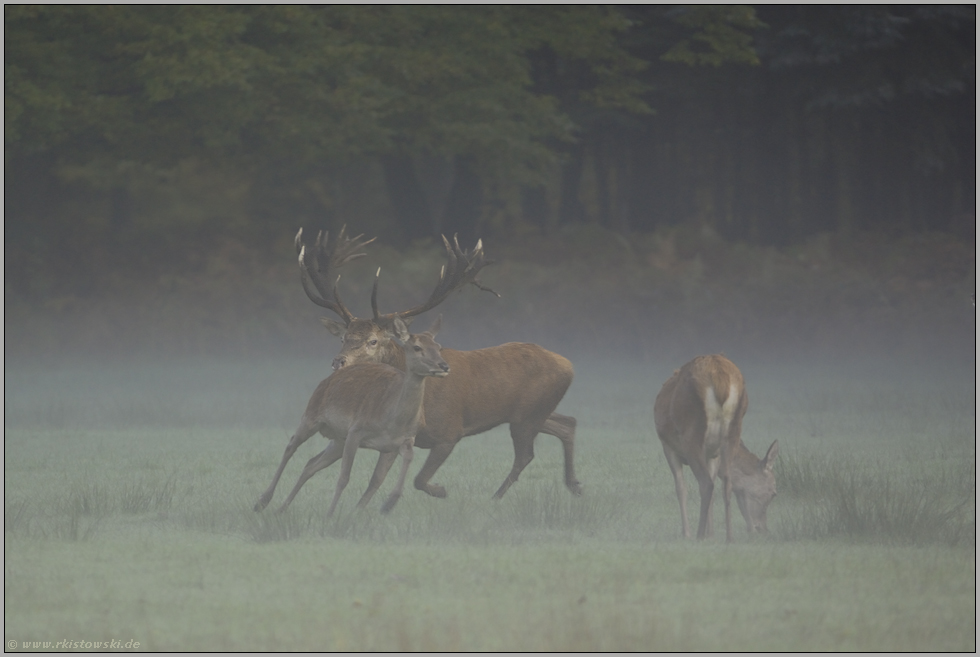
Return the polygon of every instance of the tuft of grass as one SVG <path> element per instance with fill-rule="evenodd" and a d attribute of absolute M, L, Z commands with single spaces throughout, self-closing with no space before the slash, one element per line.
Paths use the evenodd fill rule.
<path fill-rule="evenodd" d="M 780 534 L 790 540 L 841 537 L 862 540 L 875 540 L 914 545 L 934 543 L 950 545 L 966 544 L 975 545 L 976 524 L 975 507 L 970 504 L 975 496 L 975 473 L 968 494 L 962 477 L 966 475 L 916 480 L 900 474 L 867 472 L 840 462 L 810 458 L 783 458 L 777 468 L 777 484 L 796 499 L 797 512 L 792 515 L 792 519 L 784 522 Z"/>
<path fill-rule="evenodd" d="M 23 499 L 5 506 L 4 521 L 4 528 L 5 534 L 10 533 L 24 533 L 29 526 L 31 516 L 27 499 Z"/>
<path fill-rule="evenodd" d="M 573 531 L 582 535 L 595 536 L 607 533 L 610 528 L 616 526 L 626 510 L 615 496 L 584 495 L 580 497 L 571 496 L 564 486 L 556 483 L 552 485 L 528 486 L 512 491 L 498 503 L 500 507 L 491 512 L 494 523 L 499 529 L 511 532 L 517 531 L 525 537 L 550 535 Z"/>
<path fill-rule="evenodd" d="M 243 511 L 245 528 L 248 536 L 257 543 L 268 543 L 285 541 L 308 537 L 317 534 L 313 525 L 314 516 L 312 514 L 286 513 L 257 513 L 249 509 Z"/>
<path fill-rule="evenodd" d="M 140 479 L 116 485 L 103 482 L 84 482 L 76 484 L 65 494 L 47 503 L 22 499 L 5 507 L 5 533 L 30 538 L 55 539 L 72 541 L 87 540 L 94 535 L 106 519 L 118 514 L 130 514 L 165 513 L 172 508 L 177 489 L 176 476 L 171 476 L 162 483 Z"/>
<path fill-rule="evenodd" d="M 91 539 L 100 527 L 105 517 L 105 513 L 93 513 L 92 506 L 87 506 L 91 500 L 66 498 L 52 509 L 41 508 L 27 500 L 22 500 L 5 507 L 5 536 L 20 537 L 34 539 L 73 541 L 83 541 Z"/>
<path fill-rule="evenodd" d="M 836 492 L 826 524 L 827 532 L 853 537 L 872 537 L 916 544 L 934 542 L 955 545 L 964 540 L 975 540 L 975 521 L 971 521 L 963 515 L 968 499 L 952 504 L 921 487 L 906 488 L 886 479 L 869 485 L 852 480 Z"/>
<path fill-rule="evenodd" d="M 118 506 L 114 497 L 106 485 L 99 483 L 78 484 L 62 501 L 60 505 L 66 515 L 79 516 L 101 516 L 115 511 Z"/>
<path fill-rule="evenodd" d="M 117 503 L 121 512 L 132 514 L 169 511 L 173 505 L 177 487 L 176 477 L 172 475 L 161 484 L 151 484 L 145 481 L 135 481 L 125 485 L 118 494 Z"/>
<path fill-rule="evenodd" d="M 805 457 L 796 452 L 795 454 L 781 454 L 775 464 L 774 471 L 780 495 L 788 495 L 794 497 L 805 497 L 815 495 L 825 490 L 829 490 L 835 482 L 829 480 L 834 477 L 834 470 L 812 458 Z"/>

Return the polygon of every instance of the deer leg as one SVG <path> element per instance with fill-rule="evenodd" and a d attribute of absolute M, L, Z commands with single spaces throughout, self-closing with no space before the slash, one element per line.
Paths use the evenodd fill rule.
<path fill-rule="evenodd" d="M 277 512 L 281 513 L 289 506 L 303 485 L 316 473 L 332 464 L 341 457 L 343 448 L 341 443 L 331 440 L 323 451 L 311 459 L 304 468 L 296 484 Z"/>
<path fill-rule="evenodd" d="M 678 455 L 665 444 L 663 446 L 665 455 L 674 478 L 675 486 L 675 491 L 679 501 L 682 524 L 682 535 L 685 539 L 691 537 L 686 508 L 687 491 L 683 478 L 683 464 Z"/>
<path fill-rule="evenodd" d="M 730 456 L 728 448 L 723 446 L 721 460 L 721 468 L 720 472 L 723 485 L 723 496 L 725 511 L 726 541 L 730 543 L 734 541 L 731 517 L 730 501 L 732 490 L 732 482 L 729 475 L 730 469 Z"/>
<path fill-rule="evenodd" d="M 511 425 L 511 434 L 515 452 L 514 464 L 510 473 L 492 499 L 501 499 L 511 485 L 517 481 L 522 470 L 534 459 L 533 442 L 538 430 L 529 430 Z"/>
<path fill-rule="evenodd" d="M 383 482 L 398 455 L 398 452 L 380 452 L 377 464 L 367 489 L 357 504 L 357 508 L 363 508 L 368 504 Z"/>
<path fill-rule="evenodd" d="M 552 413 L 550 417 L 546 419 L 540 431 L 557 437 L 561 440 L 564 452 L 565 478 L 566 485 L 574 495 L 582 495 L 581 483 L 576 479 L 574 472 L 574 443 L 576 423 L 575 418 L 556 413 Z"/>
<path fill-rule="evenodd" d="M 699 540 L 711 536 L 712 532 L 711 521 L 711 507 L 714 485 L 714 479 L 709 469 L 699 463 L 693 462 L 689 464 L 699 484 L 700 500 L 700 510 L 699 523 L 697 537 Z"/>
<path fill-rule="evenodd" d="M 707 464 L 707 471 L 712 483 L 716 481 L 718 477 L 720 458 L 716 456 L 715 458 L 709 460 Z M 708 504 L 706 537 L 713 537 L 713 507 L 715 499 L 712 494 L 712 496 Z"/>
<path fill-rule="evenodd" d="M 348 432 L 343 448 L 342 463 L 341 472 L 338 478 L 334 496 L 326 516 L 331 517 L 335 510 L 341 495 L 349 482 L 351 472 L 354 458 L 359 447 L 361 437 L 353 427 Z"/>
<path fill-rule="evenodd" d="M 734 538 L 731 520 L 730 500 L 732 487 L 731 481 L 727 476 L 723 476 L 723 495 L 725 511 L 726 537 L 726 541 L 730 543 L 734 542 Z"/>
<path fill-rule="evenodd" d="M 401 496 L 408 469 L 413 457 L 413 441 L 409 440 L 400 447 L 399 452 L 402 458 L 402 463 L 395 489 L 392 492 L 381 507 L 381 513 L 386 514 L 391 511 Z"/>
<path fill-rule="evenodd" d="M 445 488 L 439 485 L 428 483 L 436 471 L 445 461 L 453 450 L 456 442 L 446 442 L 435 445 L 431 450 L 428 457 L 414 480 L 414 485 L 416 489 L 421 490 L 432 496 L 439 498 L 445 498 L 447 495 Z"/>
<path fill-rule="evenodd" d="M 275 490 L 287 463 L 295 453 L 299 447 L 314 434 L 316 430 L 304 424 L 293 435 L 288 443 L 278 468 L 269 487 L 261 496 L 254 506 L 254 511 L 260 511 L 264 509 L 272 499 Z"/>

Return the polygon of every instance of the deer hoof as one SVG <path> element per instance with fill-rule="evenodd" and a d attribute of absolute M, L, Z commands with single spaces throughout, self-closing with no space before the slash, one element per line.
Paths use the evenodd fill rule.
<path fill-rule="evenodd" d="M 426 492 L 430 495 L 437 498 L 447 498 L 447 493 L 444 487 L 440 485 L 430 485 L 426 488 Z"/>
<path fill-rule="evenodd" d="M 271 498 L 267 498 L 266 496 L 262 496 L 256 503 L 253 508 L 254 512 L 259 512 L 265 509 L 269 502 Z"/>
<path fill-rule="evenodd" d="M 381 508 L 381 514 L 388 514 L 393 508 L 397 502 L 401 495 L 392 495 L 384 503 Z"/>
<path fill-rule="evenodd" d="M 567 484 L 567 486 L 573 495 L 577 496 L 581 496 L 583 493 L 581 484 L 577 481 L 574 481 Z"/>

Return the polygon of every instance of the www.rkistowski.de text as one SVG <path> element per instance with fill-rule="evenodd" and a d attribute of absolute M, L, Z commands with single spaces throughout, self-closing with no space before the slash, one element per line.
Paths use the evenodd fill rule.
<path fill-rule="evenodd" d="M 27 641 L 7 640 L 6 647 L 7 651 L 18 650 L 122 650 L 128 649 L 135 650 L 140 649 L 140 642 L 133 640 L 126 641 L 118 639 L 114 639 L 103 641 L 93 641 L 64 639 L 59 641 Z"/>

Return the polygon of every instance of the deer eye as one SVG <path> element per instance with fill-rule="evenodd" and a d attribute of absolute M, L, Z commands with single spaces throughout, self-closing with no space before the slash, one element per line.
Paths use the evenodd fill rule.
<path fill-rule="evenodd" d="M 369 344 L 372 346 L 376 346 L 378 342 L 378 340 L 377 339 L 373 339 L 369 341 Z"/>
<path fill-rule="evenodd" d="M 423 349 L 419 346 L 418 345 L 414 346 L 414 351 L 417 352 L 421 352 L 422 350 Z"/>

